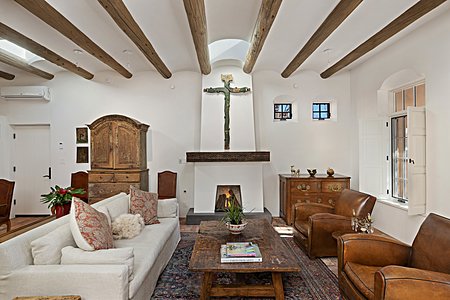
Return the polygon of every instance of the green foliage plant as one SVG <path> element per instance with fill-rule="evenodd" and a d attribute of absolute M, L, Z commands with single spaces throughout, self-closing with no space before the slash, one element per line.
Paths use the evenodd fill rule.
<path fill-rule="evenodd" d="M 225 210 L 225 215 L 223 219 L 224 222 L 236 225 L 242 224 L 242 222 L 245 217 L 242 206 L 236 205 L 234 201 L 230 201 L 228 206 Z"/>
<path fill-rule="evenodd" d="M 41 195 L 41 202 L 47 204 L 48 204 L 48 208 L 50 208 L 59 205 L 64 205 L 70 203 L 74 195 L 80 195 L 85 194 L 85 192 L 83 188 L 73 189 L 72 187 L 62 188 L 55 184 L 55 188 L 51 187 L 51 191 L 50 193 Z"/>

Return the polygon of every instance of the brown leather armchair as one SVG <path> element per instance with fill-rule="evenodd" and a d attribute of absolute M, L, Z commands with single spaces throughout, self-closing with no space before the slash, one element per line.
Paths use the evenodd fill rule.
<path fill-rule="evenodd" d="M 328 205 L 316 203 L 297 203 L 295 206 L 295 219 L 294 226 L 297 232 L 295 234 L 295 240 L 306 252 L 310 258 L 329 256 L 337 256 L 337 241 L 332 237 L 332 233 L 338 231 L 351 232 L 351 218 L 354 209 L 357 217 L 363 217 L 372 212 L 376 198 L 370 195 L 349 189 L 344 189 L 336 202 L 334 207 Z"/>
<path fill-rule="evenodd" d="M 393 238 L 378 235 L 356 234 L 347 234 L 338 238 L 338 268 L 339 286 L 342 294 L 349 299 L 406 299 L 410 300 L 419 299 L 450 299 L 450 219 L 431 213 L 423 223 L 411 247 Z"/>

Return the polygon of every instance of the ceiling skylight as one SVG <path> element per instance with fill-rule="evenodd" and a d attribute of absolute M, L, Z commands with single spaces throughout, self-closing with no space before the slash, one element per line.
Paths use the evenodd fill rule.
<path fill-rule="evenodd" d="M 8 52 L 13 55 L 17 56 L 23 59 L 29 64 L 31 64 L 37 61 L 44 60 L 44 59 L 25 49 L 15 44 L 3 39 L 0 39 L 0 49 L 2 49 Z"/>

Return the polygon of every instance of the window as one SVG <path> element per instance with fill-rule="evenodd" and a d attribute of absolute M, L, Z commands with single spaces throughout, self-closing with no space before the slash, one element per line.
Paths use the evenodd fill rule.
<path fill-rule="evenodd" d="M 394 112 L 405 111 L 408 106 L 412 106 L 416 107 L 425 106 L 425 84 L 424 83 L 401 89 L 394 91 Z"/>
<path fill-rule="evenodd" d="M 321 120 L 330 119 L 331 114 L 330 111 L 330 103 L 313 103 L 312 106 L 312 119 L 315 120 Z"/>
<path fill-rule="evenodd" d="M 393 91 L 393 108 L 394 114 L 391 118 L 391 189 L 391 196 L 401 202 L 406 203 L 408 200 L 408 192 L 412 192 L 408 189 L 408 175 L 408 165 L 412 162 L 410 158 L 411 154 L 408 145 L 412 142 L 408 140 L 408 124 L 410 120 L 408 118 L 407 113 L 410 109 L 407 107 L 423 107 L 425 104 L 425 83 L 418 84 Z"/>
<path fill-rule="evenodd" d="M 279 120 L 283 120 L 292 119 L 292 104 L 290 103 L 278 103 L 274 104 L 274 119 Z"/>
<path fill-rule="evenodd" d="M 408 151 L 407 144 L 408 146 L 407 137 L 407 116 L 401 116 L 397 117 L 391 118 L 391 146 L 392 180 L 392 196 L 397 199 L 401 202 L 405 202 L 408 200 L 407 193 L 407 163 Z"/>

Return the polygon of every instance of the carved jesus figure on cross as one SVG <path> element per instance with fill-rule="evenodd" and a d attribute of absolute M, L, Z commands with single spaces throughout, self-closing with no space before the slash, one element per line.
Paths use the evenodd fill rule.
<path fill-rule="evenodd" d="M 221 79 L 224 83 L 224 87 L 211 88 L 206 88 L 202 91 L 209 93 L 223 93 L 225 97 L 224 108 L 224 149 L 229 151 L 230 147 L 230 126 L 229 128 L 230 120 L 230 93 L 245 93 L 250 91 L 250 88 L 246 87 L 239 88 L 237 87 L 231 88 L 230 84 L 233 79 L 232 74 L 228 74 L 224 75 L 222 73 Z"/>

